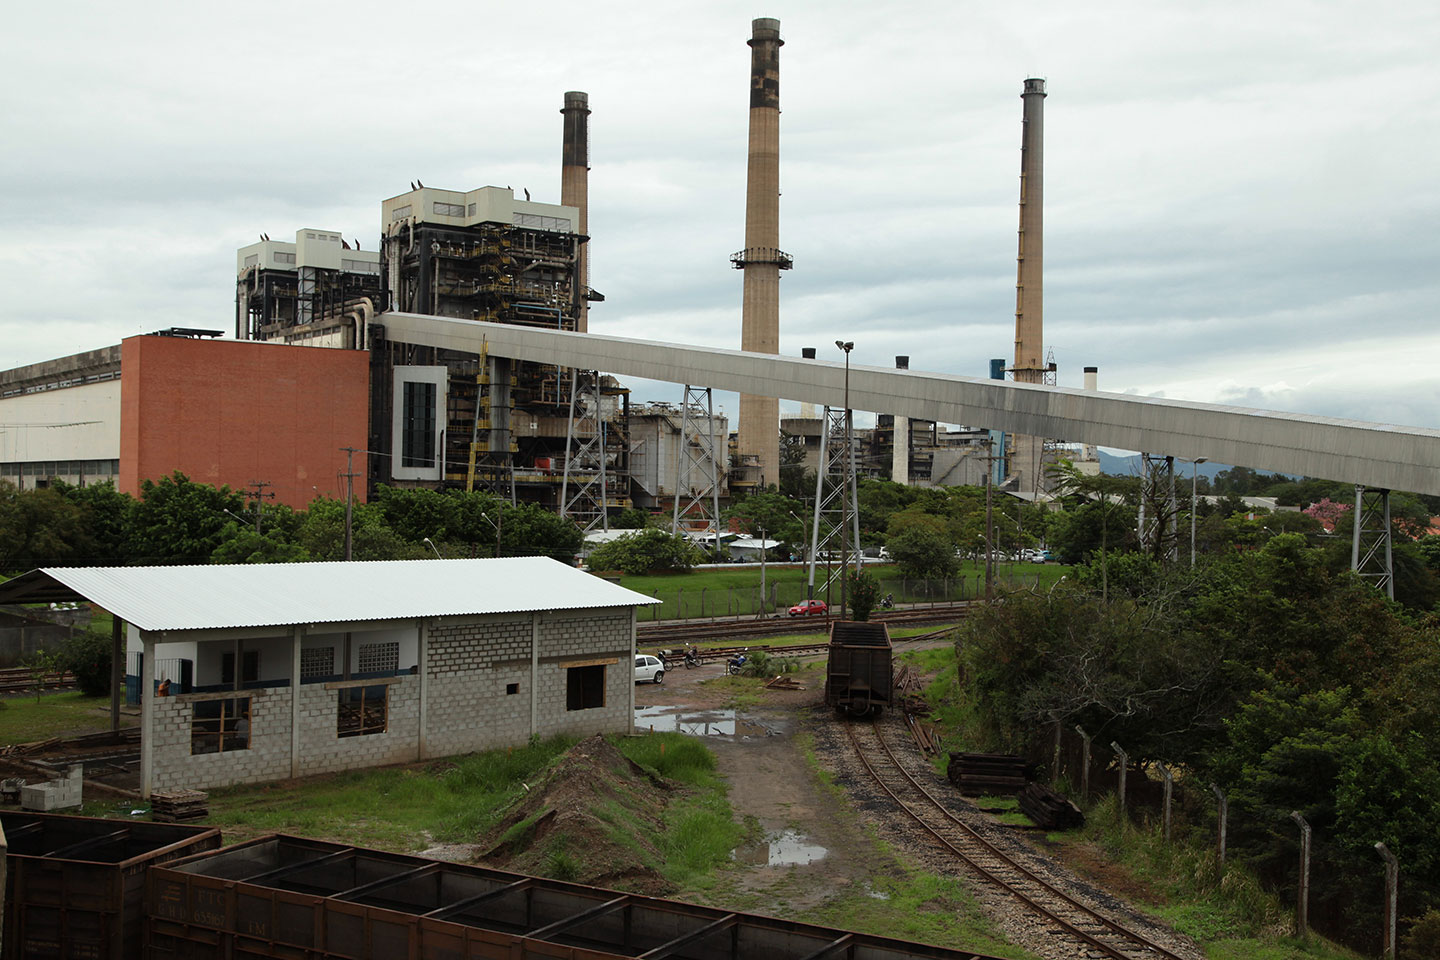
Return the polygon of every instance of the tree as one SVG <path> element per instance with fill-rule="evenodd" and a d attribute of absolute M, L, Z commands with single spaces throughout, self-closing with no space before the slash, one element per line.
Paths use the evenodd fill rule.
<path fill-rule="evenodd" d="M 669 571 L 680 572 L 689 569 L 703 559 L 703 552 L 684 537 L 653 528 L 649 528 L 633 534 L 628 534 L 598 547 L 589 554 L 588 563 L 592 570 L 618 570 L 628 575 L 637 575 L 652 571 Z"/>
<path fill-rule="evenodd" d="M 245 509 L 241 497 L 226 487 L 217 488 L 192 481 L 181 472 L 177 471 L 157 481 L 146 480 L 142 483 L 140 497 L 132 512 L 132 559 L 146 563 L 205 563 L 228 535 L 236 530 L 233 515 Z"/>
<path fill-rule="evenodd" d="M 242 528 L 237 525 L 237 529 L 215 549 L 211 556 L 211 561 L 218 564 L 303 562 L 312 559 L 309 553 L 303 546 L 284 540 L 278 535 L 256 533 L 254 529 L 248 525 Z"/>
<path fill-rule="evenodd" d="M 800 501 L 784 495 L 773 488 L 738 498 L 723 514 L 722 519 L 736 524 L 742 532 L 751 537 L 760 537 L 762 530 L 767 538 L 793 543 L 805 543 L 807 539 L 805 528 L 799 518 L 804 516 L 805 507 Z"/>
<path fill-rule="evenodd" d="M 550 557 L 571 565 L 584 544 L 584 534 L 573 521 L 535 503 L 523 503 L 514 507 L 503 506 L 503 530 L 501 536 L 501 555 L 506 556 L 540 555 Z"/>
<path fill-rule="evenodd" d="M 871 573 L 863 571 L 857 573 L 852 569 L 847 568 L 848 601 L 850 605 L 852 619 L 858 621 L 867 621 L 878 603 L 880 594 L 880 583 Z"/>
<path fill-rule="evenodd" d="M 615 529 L 642 529 L 650 525 L 651 516 L 644 511 L 634 507 L 630 507 L 619 511 L 610 519 L 610 528 Z"/>
<path fill-rule="evenodd" d="M 122 564 L 129 556 L 133 512 L 136 502 L 134 498 L 117 490 L 113 482 L 106 481 L 85 486 L 73 486 L 60 482 L 54 483 L 54 489 L 81 510 L 84 526 L 88 533 L 90 542 L 84 562 L 91 564 Z"/>
<path fill-rule="evenodd" d="M 375 504 L 359 504 L 352 507 L 352 560 L 369 560 L 421 559 L 433 555 L 423 544 L 403 540 L 385 522 L 382 511 Z M 344 561 L 345 505 L 341 500 L 318 498 L 311 502 L 297 534 L 298 544 L 316 561 Z"/>
<path fill-rule="evenodd" d="M 20 490 L 7 481 L 0 481 L 0 572 L 19 573 L 35 567 L 53 565 L 88 556 L 92 542 L 86 527 L 84 511 L 53 489 Z"/>
<path fill-rule="evenodd" d="M 936 517 L 913 510 L 907 510 L 892 515 L 886 545 L 902 576 L 920 579 L 938 579 L 953 576 L 958 569 L 959 564 L 953 540 L 947 535 L 944 522 Z"/>

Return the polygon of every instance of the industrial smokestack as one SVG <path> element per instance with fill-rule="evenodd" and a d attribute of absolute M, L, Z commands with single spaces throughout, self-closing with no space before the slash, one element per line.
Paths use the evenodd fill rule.
<path fill-rule="evenodd" d="M 579 208 L 579 217 L 575 228 L 579 234 L 588 238 L 588 97 L 585 92 L 571 91 L 564 94 L 564 106 L 561 111 L 564 118 L 562 160 L 561 204 Z M 586 239 L 577 250 L 578 270 L 576 317 L 577 329 L 581 332 L 588 331 L 588 257 L 589 243 Z"/>
<path fill-rule="evenodd" d="M 1043 379 L 1043 108 L 1045 96 L 1045 80 L 1032 78 L 1024 81 L 1020 211 L 1019 222 L 1014 370 L 1014 379 L 1019 382 L 1042 383 Z"/>
<path fill-rule="evenodd" d="M 1085 366 L 1084 371 L 1084 390 L 1092 392 L 1098 391 L 1098 368 L 1094 366 Z M 1098 450 L 1094 444 L 1083 444 L 1082 449 L 1082 459 L 1086 461 L 1098 461 Z"/>
<path fill-rule="evenodd" d="M 893 419 L 892 467 L 891 479 L 897 483 L 909 485 L 909 473 L 910 423 L 908 415 L 894 414 Z M 909 356 L 895 356 L 895 367 L 900 370 L 909 370 Z"/>
<path fill-rule="evenodd" d="M 731 258 L 733 266 L 744 271 L 742 314 L 742 350 L 772 354 L 779 353 L 779 270 L 791 268 L 791 258 L 779 249 L 779 49 L 782 45 L 777 19 L 761 18 L 752 22 L 749 135 L 745 233 L 745 249 Z M 757 457 L 759 464 L 759 482 L 776 485 L 779 481 L 778 398 L 740 395 L 738 443 L 740 455 Z"/>

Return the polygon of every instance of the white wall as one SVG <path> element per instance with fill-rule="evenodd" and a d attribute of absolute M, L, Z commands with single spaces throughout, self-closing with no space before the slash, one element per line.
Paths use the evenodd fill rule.
<path fill-rule="evenodd" d="M 120 380 L 115 380 L 0 399 L 0 462 L 96 459 L 118 459 L 120 455 Z"/>

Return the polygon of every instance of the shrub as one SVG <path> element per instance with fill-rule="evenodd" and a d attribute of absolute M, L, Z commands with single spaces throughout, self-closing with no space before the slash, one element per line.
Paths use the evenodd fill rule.
<path fill-rule="evenodd" d="M 81 692 L 88 696 L 104 696 L 109 694 L 111 689 L 111 667 L 112 641 L 110 637 L 97 632 L 87 632 L 72 639 L 66 643 L 59 654 L 59 666 L 74 674 Z"/>

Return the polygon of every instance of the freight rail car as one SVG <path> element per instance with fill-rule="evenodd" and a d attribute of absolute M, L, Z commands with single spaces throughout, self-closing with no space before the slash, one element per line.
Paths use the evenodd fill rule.
<path fill-rule="evenodd" d="M 855 716 L 877 714 L 891 703 L 893 687 L 892 648 L 887 625 L 882 622 L 835 621 L 831 625 L 825 693 L 826 704 Z"/>

